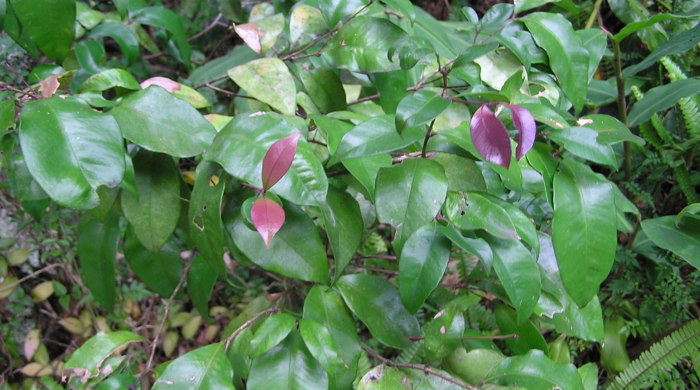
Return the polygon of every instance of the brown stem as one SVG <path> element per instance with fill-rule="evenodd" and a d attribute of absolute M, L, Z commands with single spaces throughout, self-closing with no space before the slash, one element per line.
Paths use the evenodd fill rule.
<path fill-rule="evenodd" d="M 435 119 L 433 119 L 430 124 L 427 130 L 424 140 L 421 152 L 421 156 L 422 158 L 426 158 L 426 151 L 430 137 L 432 136 L 432 131 L 435 121 Z"/>
<path fill-rule="evenodd" d="M 469 385 L 435 370 L 426 365 L 399 363 L 395 362 L 383 357 L 369 347 L 362 345 L 362 349 L 372 357 L 378 360 L 385 365 L 400 368 L 405 368 L 423 371 L 426 374 L 432 375 L 466 389 L 474 390 L 478 390 L 478 388 Z"/>
<path fill-rule="evenodd" d="M 0 289 L 0 293 L 9 290 L 26 281 L 37 276 L 38 275 L 54 268 L 60 267 L 64 267 L 66 265 L 62 263 L 54 263 L 36 271 L 20 279 L 1 288 Z"/>
<path fill-rule="evenodd" d="M 188 41 L 192 41 L 200 37 L 208 32 L 216 26 L 219 25 L 220 20 L 222 19 L 223 15 L 222 13 L 219 13 L 214 20 L 214 21 L 207 26 L 201 31 L 194 35 L 188 38 Z"/>
<path fill-rule="evenodd" d="M 249 320 L 244 323 L 238 328 L 230 335 L 226 338 L 225 343 L 225 351 L 227 351 L 231 342 L 232 342 L 234 338 L 244 330 L 252 325 L 256 320 L 265 315 L 279 312 L 278 304 L 274 306 L 258 313 Z"/>

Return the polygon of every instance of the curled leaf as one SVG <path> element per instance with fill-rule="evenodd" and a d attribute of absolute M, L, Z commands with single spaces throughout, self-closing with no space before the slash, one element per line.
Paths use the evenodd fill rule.
<path fill-rule="evenodd" d="M 298 141 L 301 134 L 296 133 L 276 141 L 268 150 L 263 160 L 262 169 L 262 177 L 263 189 L 267 190 L 279 181 L 286 173 L 289 169 L 295 156 Z"/>
<path fill-rule="evenodd" d="M 492 111 L 486 105 L 482 105 L 473 116 L 471 122 L 471 135 L 472 141 L 477 151 L 489 162 L 508 168 L 510 163 L 511 153 L 510 139 L 504 125 L 496 117 Z"/>
<path fill-rule="evenodd" d="M 282 226 L 285 220 L 285 214 L 283 209 L 275 202 L 267 198 L 259 198 L 253 205 L 251 209 L 251 219 L 253 224 L 265 243 L 266 247 L 269 247 L 273 238 Z"/>
<path fill-rule="evenodd" d="M 519 133 L 518 143 L 516 149 L 516 159 L 520 160 L 533 146 L 536 134 L 536 127 L 534 119 L 530 112 L 526 109 L 517 105 L 503 104 L 511 110 L 513 123 Z"/>
<path fill-rule="evenodd" d="M 261 33 L 258 29 L 257 25 L 253 23 L 248 23 L 246 24 L 234 25 L 234 30 L 239 36 L 252 50 L 258 54 L 262 54 L 262 49 L 260 39 Z"/>
<path fill-rule="evenodd" d="M 148 86 L 155 85 L 159 86 L 167 90 L 168 92 L 173 93 L 181 89 L 181 85 L 177 82 L 173 80 L 163 77 L 151 77 L 151 78 L 144 80 L 140 85 L 142 89 L 146 89 Z"/>

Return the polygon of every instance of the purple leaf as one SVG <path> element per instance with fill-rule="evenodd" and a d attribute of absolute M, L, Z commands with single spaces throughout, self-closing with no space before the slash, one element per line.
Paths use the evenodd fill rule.
<path fill-rule="evenodd" d="M 511 160 L 511 148 L 509 136 L 503 124 L 498 120 L 494 114 L 486 105 L 482 105 L 473 116 L 471 122 L 471 136 L 474 146 L 484 159 L 492 163 L 508 168 Z"/>
<path fill-rule="evenodd" d="M 296 133 L 276 141 L 269 149 L 264 158 L 262 166 L 262 177 L 263 189 L 266 191 L 279 181 L 286 173 L 289 169 L 292 163 L 296 150 L 298 141 L 301 133 Z"/>
<path fill-rule="evenodd" d="M 251 209 L 251 219 L 253 224 L 265 243 L 266 247 L 269 247 L 273 238 L 283 225 L 285 220 L 285 214 L 283 209 L 276 202 L 264 197 L 255 201 Z"/>
<path fill-rule="evenodd" d="M 513 123 L 518 131 L 519 135 L 516 151 L 516 159 L 519 160 L 531 149 L 534 143 L 536 134 L 536 127 L 534 119 L 530 112 L 524 108 L 515 105 L 503 104 L 511 110 Z"/>

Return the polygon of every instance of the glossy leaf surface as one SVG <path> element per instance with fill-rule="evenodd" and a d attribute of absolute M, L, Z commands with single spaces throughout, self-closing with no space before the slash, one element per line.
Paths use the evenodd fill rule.
<path fill-rule="evenodd" d="M 169 297 L 179 282 L 181 276 L 183 265 L 183 261 L 180 256 L 181 250 L 172 241 L 163 246 L 159 251 L 155 253 L 148 250 L 142 245 L 134 234 L 132 229 L 127 229 L 124 242 L 124 256 L 130 268 L 150 289 L 154 291 L 162 297 Z"/>
<path fill-rule="evenodd" d="M 230 363 L 226 357 L 223 343 L 215 343 L 194 350 L 183 355 L 171 362 L 155 382 L 153 388 L 154 390 L 171 389 L 179 390 L 190 389 L 235 389 L 232 383 L 233 377 L 233 370 Z"/>
<path fill-rule="evenodd" d="M 309 352 L 298 332 L 294 329 L 283 342 L 263 355 L 253 360 L 246 387 L 251 390 L 319 390 L 328 388 L 328 378 L 320 365 Z"/>
<path fill-rule="evenodd" d="M 116 187 L 121 181 L 124 174 L 124 149 L 119 128 L 114 120 L 109 116 L 96 112 L 86 105 L 74 101 L 54 97 L 49 99 L 29 101 L 22 110 L 19 138 L 26 164 L 33 177 L 54 200 L 65 206 L 77 209 L 88 209 L 96 207 L 99 201 L 95 188 L 101 186 Z"/>
<path fill-rule="evenodd" d="M 117 331 L 108 333 L 100 332 L 93 336 L 85 342 L 75 351 L 64 365 L 64 369 L 86 378 L 98 375 L 103 363 L 119 349 L 131 343 L 145 341 L 142 337 L 129 331 Z"/>
<path fill-rule="evenodd" d="M 109 113 L 117 120 L 125 138 L 149 150 L 168 154 L 175 157 L 189 157 L 201 154 L 210 144 L 217 133 L 212 126 L 194 107 L 170 94 L 163 88 L 156 86 L 152 86 L 144 90 L 132 93 L 123 99 L 121 103 Z"/>
<path fill-rule="evenodd" d="M 253 97 L 263 102 L 268 104 L 274 109 L 284 114 L 290 115 L 294 115 L 296 104 L 296 88 L 292 76 L 287 67 L 282 61 L 276 58 L 264 58 L 251 61 L 233 68 L 228 71 L 229 77 Z"/>
<path fill-rule="evenodd" d="M 262 188 L 261 166 L 265 155 L 272 144 L 278 140 L 298 132 L 297 125 L 289 122 L 288 118 L 272 114 L 256 116 L 238 116 L 220 131 L 205 157 L 222 165 L 224 169 L 235 177 Z M 273 192 L 299 205 L 324 205 L 327 193 L 328 181 L 322 165 L 307 143 L 302 140 L 297 145 L 296 154 L 289 170 L 275 186 Z"/>
<path fill-rule="evenodd" d="M 329 189 L 327 200 L 327 207 L 322 209 L 323 221 L 331 247 L 335 263 L 334 280 L 337 280 L 354 255 L 362 240 L 364 225 L 360 208 L 357 202 L 350 194 L 333 189 Z"/>
<path fill-rule="evenodd" d="M 522 107 L 514 105 L 506 104 L 505 106 L 511 110 L 513 123 L 518 131 L 519 133 L 519 137 L 516 150 L 516 159 L 519 160 L 527 154 L 534 144 L 536 133 L 536 127 L 534 119 L 532 115 L 529 111 Z"/>
<path fill-rule="evenodd" d="M 187 277 L 187 288 L 188 294 L 191 299 L 194 306 L 197 310 L 205 319 L 209 320 L 209 303 L 218 275 L 217 271 L 209 265 L 209 264 L 202 256 L 198 256 L 193 261 L 190 267 Z"/>
<path fill-rule="evenodd" d="M 248 228 L 239 216 L 228 228 L 231 235 L 237 247 L 257 265 L 267 270 L 286 276 L 303 280 L 323 283 L 328 281 L 328 263 L 325 249 L 321 241 L 318 231 L 309 217 L 297 208 L 288 204 L 286 211 L 286 222 L 268 248 L 257 232 Z"/>
<path fill-rule="evenodd" d="M 41 52 L 55 61 L 60 62 L 69 54 L 74 38 L 74 28 L 76 16 L 76 0 L 12 0 L 7 3 L 7 15 L 3 15 L 4 23 L 4 31 L 33 56 L 38 57 Z M 47 19 L 46 15 L 52 15 Z M 3 12 L 5 7 L 3 1 Z"/>
<path fill-rule="evenodd" d="M 163 154 L 150 152 L 145 150 L 138 153 L 134 159 L 136 187 L 138 194 L 138 198 L 127 191 L 122 194 L 122 208 L 125 216 L 132 225 L 137 236 L 143 245 L 152 252 L 157 252 L 168 239 L 176 227 L 180 211 L 180 177 L 172 158 Z"/>
<path fill-rule="evenodd" d="M 109 311 L 116 301 L 116 278 L 115 263 L 118 241 L 120 236 L 119 225 L 119 216 L 112 211 L 104 221 L 100 221 L 89 214 L 85 214 L 81 217 L 78 229 L 77 251 L 80 261 L 80 270 L 84 281 L 99 304 Z"/>
<path fill-rule="evenodd" d="M 535 42 L 547 52 L 550 66 L 559 80 L 562 89 L 578 113 L 585 102 L 588 80 L 587 76 L 589 64 L 587 50 L 583 47 L 570 22 L 560 14 L 538 12 L 527 15 L 523 20 L 528 29 L 532 34 Z"/>
<path fill-rule="evenodd" d="M 671 251 L 685 260 L 696 268 L 700 269 L 700 224 L 697 220 L 689 219 L 687 224 L 682 224 L 680 228 L 675 225 L 676 218 L 673 216 L 666 216 L 657 218 L 644 220 L 641 224 L 642 228 L 648 237 L 659 247 Z"/>
<path fill-rule="evenodd" d="M 400 297 L 406 308 L 410 313 L 416 313 L 430 294 L 440 282 L 446 269 L 450 253 L 450 242 L 439 230 L 437 224 L 433 222 L 418 229 L 409 237 L 403 247 L 399 261 L 399 275 L 398 280 Z"/>
<path fill-rule="evenodd" d="M 367 326 L 374 337 L 384 344 L 396 348 L 405 348 L 408 344 L 408 337 L 420 335 L 420 329 L 416 318 L 411 315 L 402 304 L 397 289 L 384 279 L 374 276 L 359 274 L 342 276 L 336 283 L 337 288 L 350 309 Z"/>
<path fill-rule="evenodd" d="M 413 232 L 423 225 L 431 221 L 437 214 L 445 199 L 447 191 L 447 179 L 441 164 L 425 159 L 413 159 L 405 161 L 399 165 L 380 169 L 376 181 L 376 206 L 379 222 L 387 223 L 396 228 L 396 235 L 392 245 L 399 254 L 404 243 Z"/>
<path fill-rule="evenodd" d="M 650 119 L 656 112 L 664 110 L 676 104 L 679 99 L 695 95 L 700 87 L 700 79 L 681 79 L 668 84 L 653 88 L 647 91 L 644 97 L 634 105 L 630 111 L 628 119 L 628 123 L 631 127 L 636 126 Z"/>
<path fill-rule="evenodd" d="M 556 363 L 545 356 L 544 352 L 537 350 L 532 350 L 526 354 L 507 358 L 496 367 L 490 371 L 484 382 L 502 385 L 510 385 L 525 386 L 529 389 L 549 389 L 555 387 L 574 390 L 583 390 L 583 386 L 579 375 L 574 366 L 570 364 Z"/>
<path fill-rule="evenodd" d="M 567 291 L 579 306 L 583 306 L 593 297 L 611 269 L 616 247 L 616 221 L 614 200 L 611 183 L 598 174 L 592 172 L 590 168 L 566 159 L 554 177 L 554 214 L 552 222 L 552 239 L 562 281 Z"/>
<path fill-rule="evenodd" d="M 419 126 L 427 123 L 433 120 L 450 105 L 450 101 L 431 91 L 419 91 L 412 95 L 404 97 L 398 105 L 396 113 L 396 124 L 397 128 L 400 132 L 405 128 L 409 128 Z"/>
<path fill-rule="evenodd" d="M 304 303 L 303 318 L 300 322 L 300 332 L 311 353 L 319 362 L 328 375 L 330 388 L 347 388 L 354 380 L 361 351 L 355 323 L 340 295 L 334 290 L 321 286 L 315 286 L 309 292 Z"/>
<path fill-rule="evenodd" d="M 285 339 L 295 326 L 296 322 L 295 318 L 285 313 L 278 313 L 267 318 L 257 329 L 250 343 L 250 347 L 249 356 L 253 359 L 261 355 L 269 350 Z"/>
<path fill-rule="evenodd" d="M 223 260 L 224 252 L 224 230 L 221 215 L 222 200 L 226 183 L 223 171 L 216 163 L 202 162 L 196 167 L 195 180 L 188 209 L 189 231 L 194 244 L 211 269 L 221 274 L 225 274 L 225 265 Z"/>

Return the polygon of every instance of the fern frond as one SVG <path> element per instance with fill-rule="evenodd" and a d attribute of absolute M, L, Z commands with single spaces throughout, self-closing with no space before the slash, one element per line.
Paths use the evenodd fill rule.
<path fill-rule="evenodd" d="M 698 196 L 695 191 L 691 183 L 690 177 L 687 169 L 682 166 L 678 166 L 673 169 L 674 178 L 676 179 L 679 188 L 686 198 L 689 204 L 698 202 Z"/>
<path fill-rule="evenodd" d="M 639 133 L 646 141 L 648 143 L 661 152 L 662 148 L 661 141 L 655 132 L 646 124 L 640 124 L 639 127 Z"/>
<path fill-rule="evenodd" d="M 692 138 L 700 137 L 700 111 L 696 100 L 689 97 L 679 99 L 678 104 L 680 108 L 688 134 Z M 663 56 L 660 61 L 668 73 L 669 79 L 672 81 L 687 79 L 686 75 L 678 65 L 668 56 Z"/>
<path fill-rule="evenodd" d="M 660 118 L 656 113 L 651 118 L 651 123 L 653 127 L 658 135 L 658 137 L 669 145 L 673 145 L 673 141 L 670 134 L 663 124 Z M 637 101 L 641 100 L 644 96 L 644 93 L 636 86 L 632 86 L 631 90 Z"/>
<path fill-rule="evenodd" d="M 655 343 L 646 351 L 619 374 L 613 383 L 609 386 L 609 390 L 626 389 L 636 389 L 646 385 L 645 381 L 654 373 L 660 370 L 666 371 L 674 366 L 683 358 L 691 355 L 697 352 L 700 348 L 700 320 L 694 320 Z"/>
<path fill-rule="evenodd" d="M 396 363 L 404 364 L 408 364 L 418 362 L 418 358 L 424 343 L 423 340 L 418 340 L 411 344 L 406 348 L 394 359 Z"/>

